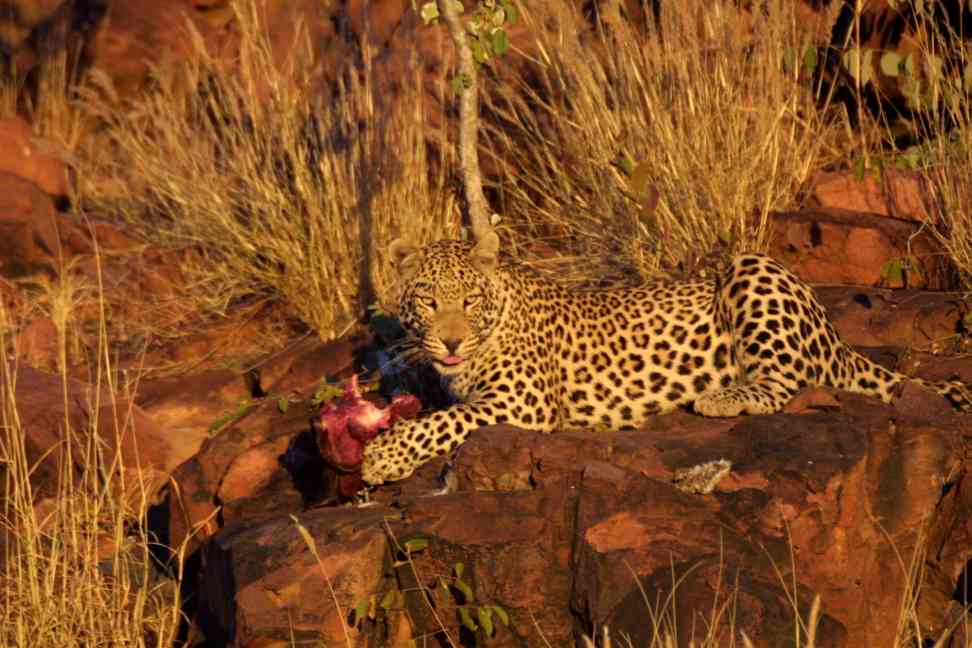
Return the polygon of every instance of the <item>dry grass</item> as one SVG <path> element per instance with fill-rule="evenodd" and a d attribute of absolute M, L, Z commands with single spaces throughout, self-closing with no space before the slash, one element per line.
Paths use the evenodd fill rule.
<path fill-rule="evenodd" d="M 240 2 L 235 16 L 243 37 L 238 59 L 230 63 L 213 58 L 196 36 L 197 60 L 176 74 L 158 69 L 156 88 L 120 111 L 108 81 L 101 78 L 99 94 L 91 97 L 90 106 L 107 126 L 103 138 L 93 139 L 85 153 L 84 209 L 121 221 L 154 245 L 188 250 L 186 267 L 192 279 L 188 297 L 195 300 L 200 311 L 219 315 L 239 300 L 262 296 L 278 297 L 290 305 L 297 317 L 326 338 L 339 334 L 375 296 L 371 284 L 380 288 L 389 280 L 383 251 L 391 239 L 405 233 L 422 242 L 444 234 L 454 205 L 443 173 L 430 180 L 424 135 L 427 129 L 416 91 L 389 106 L 380 106 L 368 79 L 349 74 L 341 91 L 329 101 L 315 94 L 312 73 L 315 65 L 309 44 L 299 39 L 290 61 L 277 66 L 252 2 Z"/>
<path fill-rule="evenodd" d="M 67 413 L 60 427 L 61 439 L 46 460 L 57 461 L 59 477 L 56 484 L 38 484 L 34 465 L 28 455 L 26 436 L 17 407 L 17 374 L 14 324 L 4 304 L 0 307 L 0 467 L 3 481 L 0 516 L 0 645 L 41 647 L 134 646 L 171 646 L 181 620 L 178 583 L 158 574 L 148 553 L 152 540 L 143 527 L 149 495 L 132 472 L 107 453 L 96 432 L 100 423 L 95 416 L 84 429 L 75 429 Z M 69 329 L 74 292 L 73 286 L 54 286 L 47 299 L 61 331 Z M 110 369 L 104 361 L 96 363 L 91 399 L 114 393 Z M 90 410 L 97 413 L 101 404 L 115 407 L 115 448 L 128 430 L 128 413 L 119 409 L 114 397 L 107 402 L 89 402 Z M 66 335 L 58 334 L 59 361 L 63 368 L 68 352 Z M 63 374 L 63 411 L 70 411 L 67 374 Z M 43 498 L 37 488 L 55 488 Z M 107 358 L 104 345 L 100 357 Z"/>
<path fill-rule="evenodd" d="M 943 30 L 947 28 L 940 17 L 929 13 L 938 6 L 915 3 L 907 5 L 914 13 L 915 31 L 902 38 L 899 50 L 873 50 L 873 57 L 876 62 L 886 51 L 911 57 L 911 71 L 883 81 L 903 96 L 908 96 L 910 87 L 917 88 L 921 100 L 907 105 L 913 112 L 891 120 L 884 114 L 871 114 L 860 108 L 858 117 L 861 122 L 855 133 L 848 133 L 847 139 L 856 149 L 851 164 L 862 163 L 868 171 L 881 173 L 885 169 L 897 167 L 917 170 L 934 190 L 926 197 L 932 221 L 927 224 L 959 272 L 962 288 L 972 291 L 972 185 L 968 182 L 972 174 L 972 47 L 956 38 L 947 39 Z M 945 63 L 941 72 L 929 72 L 935 59 Z M 868 89 L 882 96 L 881 87 L 869 80 Z M 915 143 L 906 148 L 895 146 L 904 137 Z"/>
<path fill-rule="evenodd" d="M 538 89 L 526 83 L 498 85 L 489 104 L 501 125 L 490 128 L 488 137 L 493 155 L 504 170 L 500 191 L 518 233 L 533 238 L 554 239 L 585 259 L 609 259 L 646 277 L 698 272 L 709 253 L 760 249 L 764 243 L 766 217 L 769 211 L 792 205 L 800 182 L 818 165 L 823 145 L 841 134 L 815 104 L 799 66 L 785 70 L 785 48 L 802 51 L 797 28 L 785 3 L 770 2 L 767 15 L 756 21 L 730 3 L 689 2 L 677 11 L 664 11 L 663 40 L 653 33 L 641 36 L 622 24 L 592 35 L 578 32 L 570 8 L 525 9 L 527 21 L 540 33 L 536 66 Z M 621 151 L 644 164 L 649 180 L 661 194 L 657 209 L 643 218 L 630 198 L 627 181 L 612 164 Z M 560 25 L 551 32 L 537 25 Z"/>

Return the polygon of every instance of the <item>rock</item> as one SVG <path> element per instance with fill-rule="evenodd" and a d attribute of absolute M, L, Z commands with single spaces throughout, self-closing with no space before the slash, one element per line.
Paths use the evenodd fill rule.
<path fill-rule="evenodd" d="M 299 512 L 307 503 L 335 495 L 336 474 L 326 470 L 316 445 L 310 422 L 318 410 L 310 402 L 323 377 L 341 375 L 349 370 L 356 348 L 368 338 L 352 336 L 327 343 L 309 339 L 262 363 L 260 375 L 254 382 L 232 371 L 209 372 L 195 376 L 169 379 L 144 386 L 139 393 L 139 401 L 145 409 L 183 434 L 206 435 L 200 450 L 172 474 L 177 487 L 169 493 L 167 529 L 163 532 L 170 540 L 170 546 L 178 546 L 195 526 L 203 525 L 190 540 L 193 549 L 225 525 L 277 516 L 286 511 Z M 281 411 L 281 397 L 288 398 L 286 412 Z M 214 516 L 221 505 L 222 509 L 218 521 Z"/>
<path fill-rule="evenodd" d="M 57 369 L 58 335 L 54 322 L 48 316 L 40 316 L 31 320 L 18 334 L 16 348 L 19 356 L 28 366 L 40 369 L 53 370 Z"/>
<path fill-rule="evenodd" d="M 10 0 L 4 3 L 4 8 L 0 15 L 0 48 L 10 52 L 16 50 L 26 41 L 34 27 L 47 20 L 64 4 L 64 0 Z M 3 150 L 2 144 L 0 150 Z"/>
<path fill-rule="evenodd" d="M 0 275 L 15 278 L 41 273 L 53 273 L 60 255 L 69 255 L 85 250 L 86 245 L 83 238 L 74 226 L 58 214 L 50 197 L 31 182 L 8 173 L 0 172 Z"/>
<path fill-rule="evenodd" d="M 160 62 L 165 58 L 173 65 L 186 61 L 193 52 L 188 27 L 190 23 L 202 32 L 203 39 L 209 36 L 202 24 L 192 20 L 194 11 L 191 3 L 184 0 L 129 0 L 125 2 L 112 2 L 103 16 L 98 20 L 86 42 L 84 54 L 91 64 L 105 72 L 112 80 L 115 92 L 121 96 L 127 96 L 139 89 L 147 78 L 152 65 Z"/>
<path fill-rule="evenodd" d="M 883 218 L 869 214 L 829 209 L 807 209 L 797 212 L 773 213 L 770 218 L 769 253 L 808 283 L 838 283 L 863 286 L 910 287 L 942 288 L 946 283 L 947 274 L 942 266 L 940 249 L 930 234 L 918 232 L 919 226 L 914 223 Z M 888 273 L 888 262 L 898 262 L 901 272 Z"/>
<path fill-rule="evenodd" d="M 569 645 L 572 624 L 569 609 L 549 605 L 550 600 L 566 603 L 569 596 L 569 537 L 557 534 L 562 517 L 569 510 L 570 490 L 556 492 L 468 493 L 410 500 L 406 517 L 383 505 L 361 509 L 315 509 L 298 516 L 315 540 L 341 609 L 337 610 L 324 581 L 311 553 L 289 519 L 281 517 L 255 527 L 225 528 L 206 548 L 206 570 L 201 579 L 207 586 L 204 611 L 211 606 L 219 611 L 202 617 L 218 619 L 218 627 L 208 629 L 207 635 L 242 646 L 260 646 L 292 625 L 300 630 L 302 639 L 322 645 L 344 645 L 344 625 L 357 601 L 375 594 L 379 600 L 396 589 L 404 594 L 401 603 L 386 615 L 387 624 L 362 623 L 360 631 L 349 628 L 353 645 L 407 645 L 390 641 L 394 637 L 416 637 L 446 629 L 454 638 L 460 636 L 453 595 L 434 588 L 436 614 L 417 593 L 418 584 L 434 586 L 438 576 L 450 577 L 457 563 L 464 563 L 463 578 L 475 591 L 476 602 L 500 604 L 512 617 L 511 630 L 500 626 L 490 645 L 502 646 L 521 645 L 528 639 L 536 639 L 530 612 L 553 645 Z M 430 548 L 412 553 L 412 560 L 394 568 L 392 578 L 382 579 L 388 554 L 389 533 L 400 545 L 416 537 L 432 537 Z M 408 623 L 403 607 L 414 625 Z"/>
<path fill-rule="evenodd" d="M 804 190 L 807 194 L 809 207 L 838 210 L 876 215 L 920 223 L 931 222 L 936 202 L 936 192 L 927 177 L 916 171 L 890 169 L 877 174 L 868 173 L 859 181 L 851 171 L 831 172 L 816 172 L 807 182 Z"/>
<path fill-rule="evenodd" d="M 782 569 L 789 564 L 787 543 L 793 544 L 801 586 L 821 595 L 824 612 L 846 629 L 846 642 L 837 641 L 844 632 L 830 623 L 833 645 L 890 645 L 891 637 L 879 628 L 894 628 L 908 573 L 886 571 L 898 550 L 907 555 L 923 541 L 919 521 L 935 516 L 941 505 L 941 483 L 959 484 L 966 474 L 960 430 L 972 430 L 972 420 L 949 412 L 916 415 L 857 395 L 839 392 L 841 411 L 745 418 L 716 423 L 682 414 L 659 417 L 648 432 L 594 436 L 523 434 L 515 439 L 500 429 L 477 432 L 460 451 L 456 466 L 461 490 L 486 485 L 481 476 L 500 466 L 504 474 L 522 475 L 517 481 L 543 488 L 549 473 L 557 475 L 572 465 L 575 472 L 609 457 L 611 469 L 587 473 L 580 486 L 582 507 L 595 473 L 609 491 L 593 500 L 606 507 L 638 490 L 631 477 L 619 482 L 618 468 L 668 483 L 679 469 L 724 457 L 730 461 L 739 484 L 730 491 L 721 482 L 709 514 L 721 520 L 721 532 L 706 536 L 702 513 L 679 507 L 677 514 L 649 513 L 653 502 L 681 502 L 674 494 L 663 496 L 654 485 L 652 494 L 633 495 L 626 514 L 605 511 L 598 519 L 622 525 L 616 534 L 586 536 L 590 551 L 613 556 L 598 563 L 618 574 L 589 590 L 584 603 L 574 600 L 574 609 L 592 609 L 594 623 L 601 623 L 620 613 L 614 606 L 630 591 L 631 573 L 616 566 L 623 558 L 630 565 L 653 558 L 659 562 L 633 568 L 654 583 L 672 583 L 671 567 L 665 556 L 673 555 L 674 565 L 692 566 L 690 543 L 705 536 L 711 557 L 717 555 L 721 535 L 727 563 L 739 560 L 741 570 L 755 580 L 754 591 L 779 582 L 772 571 L 759 572 L 761 560 L 769 557 Z M 931 524 L 950 540 L 936 540 L 954 552 L 969 542 L 963 533 L 942 529 L 962 517 L 957 505 Z M 941 562 L 952 587 L 964 567 L 964 560 L 954 555 Z M 761 557 L 744 548 L 762 544 L 770 553 Z M 785 609 L 761 597 L 760 610 Z M 742 538 L 736 548 L 727 529 L 734 529 Z M 640 637 L 636 623 L 622 629 Z M 621 532 L 637 519 L 651 520 L 638 525 Z M 576 578 L 592 578 L 582 568 Z M 629 540 L 615 540 L 633 532 Z M 614 618 L 614 629 L 623 628 Z"/>
<path fill-rule="evenodd" d="M 894 347 L 898 349 L 927 349 L 946 340 L 955 338 L 964 329 L 962 305 L 967 301 L 962 293 L 945 293 L 910 290 L 887 290 L 833 286 L 817 286 L 814 291 L 828 313 L 842 339 L 853 346 L 870 347 Z"/>
<path fill-rule="evenodd" d="M 194 453 L 198 446 L 171 437 L 169 430 L 153 421 L 143 410 L 123 397 L 111 395 L 104 386 L 100 389 L 77 380 L 64 378 L 21 366 L 16 370 L 14 400 L 25 440 L 27 460 L 36 467 L 32 476 L 35 492 L 50 496 L 55 494 L 64 456 L 64 425 L 68 423 L 83 445 L 72 448 L 71 460 L 80 471 L 88 464 L 82 450 L 86 438 L 93 432 L 97 434 L 105 462 L 109 465 L 117 454 L 124 468 L 125 490 L 135 498 L 140 493 L 152 500 L 173 469 Z"/>
<path fill-rule="evenodd" d="M 239 56 L 241 36 L 234 9 L 226 0 L 130 0 L 110 4 L 107 12 L 96 24 L 86 43 L 84 56 L 110 76 L 118 96 L 127 96 L 141 89 L 148 79 L 150 70 L 163 62 L 178 74 L 180 64 L 195 58 L 198 54 L 189 33 L 189 24 L 198 32 L 207 52 L 215 61 L 232 67 Z M 312 62 L 304 51 L 294 46 L 303 42 L 297 38 L 297 26 L 307 29 L 307 39 L 317 54 L 324 55 L 335 43 L 334 24 L 338 20 L 329 4 L 310 0 L 282 3 L 259 0 L 255 6 L 276 65 L 296 64 L 297 69 Z M 255 91 L 259 97 L 270 91 L 262 79 L 256 79 Z M 339 70 L 324 66 L 318 72 L 336 75 Z M 310 85 L 320 85 L 315 79 Z"/>
<path fill-rule="evenodd" d="M 30 125 L 18 116 L 0 120 L 0 173 L 13 175 L 33 183 L 49 195 L 58 198 L 67 196 L 69 191 L 67 169 L 63 161 L 54 154 L 54 145 L 34 135 Z"/>
<path fill-rule="evenodd" d="M 393 507 L 381 504 L 359 509 L 319 508 L 298 514 L 324 560 L 334 593 L 331 597 L 309 548 L 286 516 L 263 513 L 252 518 L 236 516 L 205 545 L 203 618 L 212 622 L 206 636 L 241 646 L 262 645 L 296 627 L 304 640 L 327 644 L 345 642 L 342 624 L 358 601 L 392 601 L 391 609 L 348 630 L 351 645 L 403 645 L 408 639 L 438 633 L 472 637 L 460 628 L 456 605 L 466 597 L 456 585 L 448 592 L 434 585 L 440 577 L 453 584 L 458 563 L 473 606 L 497 604 L 511 616 L 510 628 L 498 627 L 488 645 L 511 646 L 542 644 L 537 627 L 550 645 L 571 645 L 583 629 L 608 625 L 615 636 L 630 635 L 635 645 L 648 645 L 652 627 L 648 605 L 663 629 L 677 627 L 681 643 L 704 631 L 728 641 L 730 629 L 743 630 L 756 646 L 778 646 L 792 639 L 797 613 L 806 621 L 816 595 L 823 605 L 817 623 L 817 646 L 891 645 L 911 573 L 897 558 L 922 550 L 928 577 L 918 585 L 922 627 L 945 627 L 949 599 L 972 551 L 971 497 L 962 486 L 969 470 L 965 437 L 972 432 L 972 418 L 932 409 L 916 412 L 845 392 L 835 392 L 837 406 L 824 411 L 715 420 L 679 413 L 656 418 L 641 432 L 540 434 L 500 425 L 478 431 L 460 448 L 454 467 L 458 492 L 436 497 L 404 492 L 398 484 L 374 492 L 397 491 Z M 708 496 L 683 493 L 671 482 L 681 469 L 725 458 L 733 471 Z M 400 548 L 419 537 L 428 541 L 405 560 Z M 416 591 L 430 585 L 435 613 Z M 730 605 L 721 617 L 707 616 L 722 604 Z M 382 580 L 389 557 L 400 560 Z"/>
<path fill-rule="evenodd" d="M 369 510 L 343 509 L 322 509 L 297 516 L 315 541 L 320 563 L 310 550 L 290 517 L 280 516 L 263 524 L 226 529 L 205 546 L 205 573 L 202 579 L 200 626 L 209 641 L 223 645 L 246 646 L 270 646 L 291 636 L 300 643 L 344 647 L 349 636 L 351 646 L 363 646 L 357 631 L 347 626 L 348 613 L 355 608 L 357 600 L 377 590 L 387 550 L 382 518 L 390 512 L 380 507 Z"/>

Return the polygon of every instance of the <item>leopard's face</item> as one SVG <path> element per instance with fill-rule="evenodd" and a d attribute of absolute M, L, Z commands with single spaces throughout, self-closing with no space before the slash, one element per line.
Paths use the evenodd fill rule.
<path fill-rule="evenodd" d="M 418 251 L 406 261 L 409 278 L 399 300 L 399 320 L 441 374 L 451 376 L 460 373 L 498 324 L 504 299 L 492 274 L 483 270 L 471 255 L 471 245 L 451 241 L 435 244 Z"/>

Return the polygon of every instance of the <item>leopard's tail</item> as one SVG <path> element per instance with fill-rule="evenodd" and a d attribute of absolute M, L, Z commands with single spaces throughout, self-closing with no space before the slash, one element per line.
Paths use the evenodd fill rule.
<path fill-rule="evenodd" d="M 972 412 L 972 386 L 959 381 L 932 381 L 914 377 L 888 369 L 872 361 L 844 344 L 838 355 L 844 354 L 845 366 L 849 370 L 836 381 L 836 387 L 850 391 L 880 398 L 885 402 L 890 402 L 897 388 L 902 382 L 910 380 L 939 394 L 947 400 L 958 410 L 964 412 Z"/>

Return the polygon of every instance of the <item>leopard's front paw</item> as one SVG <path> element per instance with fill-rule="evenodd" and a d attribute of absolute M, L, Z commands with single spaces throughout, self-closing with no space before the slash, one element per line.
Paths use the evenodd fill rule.
<path fill-rule="evenodd" d="M 366 484 L 374 486 L 407 478 L 415 471 L 419 464 L 395 443 L 392 435 L 387 434 L 378 437 L 366 445 L 363 451 L 363 460 L 361 466 L 361 477 Z"/>

